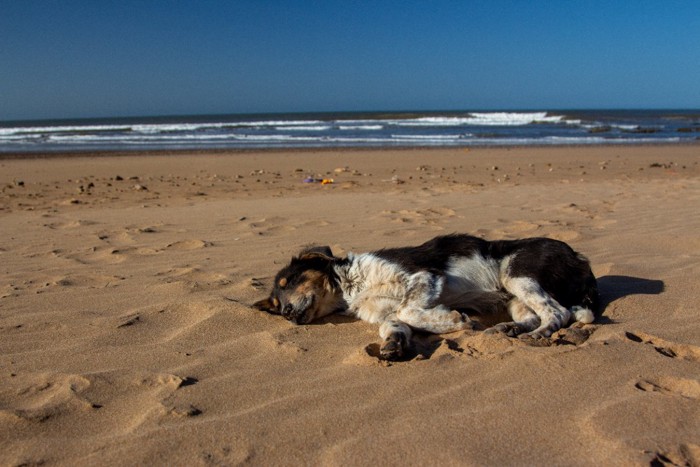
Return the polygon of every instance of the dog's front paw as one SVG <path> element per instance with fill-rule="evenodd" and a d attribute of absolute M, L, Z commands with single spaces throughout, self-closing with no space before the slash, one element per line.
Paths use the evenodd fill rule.
<path fill-rule="evenodd" d="M 403 346 L 400 341 L 390 340 L 386 340 L 382 345 L 380 349 L 380 359 L 390 361 L 395 361 L 402 360 L 405 355 L 405 350 Z"/>

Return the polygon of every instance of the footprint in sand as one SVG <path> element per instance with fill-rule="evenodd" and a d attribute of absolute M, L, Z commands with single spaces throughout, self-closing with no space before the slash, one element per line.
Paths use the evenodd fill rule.
<path fill-rule="evenodd" d="M 96 233 L 99 239 L 115 246 L 133 245 L 137 243 L 137 237 L 141 237 L 146 234 L 160 233 L 160 226 L 147 226 L 141 227 L 131 225 L 133 226 L 126 226 L 124 230 L 116 231 L 103 230 Z"/>
<path fill-rule="evenodd" d="M 125 230 L 115 232 L 103 230 L 94 232 L 97 243 L 86 249 L 75 251 L 55 250 L 56 256 L 76 261 L 81 264 L 117 264 L 127 260 L 131 257 L 136 256 L 147 256 L 159 253 L 156 249 L 141 246 L 133 234 L 143 229 L 130 227 Z"/>
<path fill-rule="evenodd" d="M 117 264 L 123 262 L 126 258 L 123 253 L 123 250 L 118 249 L 111 246 L 102 246 L 96 245 L 82 250 L 70 252 L 62 252 L 58 255 L 63 258 L 72 260 L 80 264 Z"/>
<path fill-rule="evenodd" d="M 288 219 L 283 217 L 273 216 L 273 217 L 257 219 L 247 223 L 249 230 L 256 233 L 258 235 L 275 235 L 275 234 L 292 232 L 298 229 L 296 226 L 290 224 Z"/>
<path fill-rule="evenodd" d="M 203 248 L 211 247 L 213 244 L 207 241 L 196 239 L 191 239 L 187 240 L 183 240 L 172 243 L 167 245 L 164 249 L 168 250 L 181 251 L 188 251 L 195 250 Z"/>
<path fill-rule="evenodd" d="M 18 377 L 20 386 L 16 393 L 16 398 L 6 404 L 6 408 L 0 410 L 0 416 L 8 421 L 17 421 L 22 420 L 32 422 L 43 423 L 69 412 L 97 410 L 103 406 L 87 399 L 83 393 L 90 385 L 90 380 L 82 375 L 72 374 L 42 374 L 31 374 L 24 377 Z"/>
<path fill-rule="evenodd" d="M 157 277 L 163 277 L 162 281 L 167 284 L 180 284 L 184 291 L 203 290 L 217 290 L 228 286 L 232 283 L 230 276 L 218 273 L 213 273 L 205 271 L 198 267 L 189 266 L 183 267 L 175 267 L 156 274 Z"/>
<path fill-rule="evenodd" d="M 543 236 L 567 242 L 572 241 L 580 237 L 580 233 L 572 228 L 572 224 L 558 220 L 544 220 L 536 222 L 524 221 L 520 220 L 513 222 L 503 220 L 499 221 L 506 224 L 503 230 L 510 236 L 516 237 L 537 236 Z"/>
<path fill-rule="evenodd" d="M 120 282 L 125 280 L 126 278 L 122 276 L 95 275 L 91 276 L 81 275 L 68 275 L 56 279 L 51 282 L 51 286 L 66 287 L 76 287 L 99 288 L 115 287 L 119 285 Z"/>
<path fill-rule="evenodd" d="M 29 293 L 42 294 L 70 287 L 82 287 L 91 289 L 116 287 L 127 278 L 120 276 L 68 274 L 63 276 L 45 275 L 36 275 L 32 279 L 18 280 L 14 280 L 10 279 L 10 283 L 0 287 L 0 298 L 5 298 L 13 296 L 18 296 L 24 293 Z"/>
<path fill-rule="evenodd" d="M 700 399 L 700 381 L 696 380 L 672 377 L 662 377 L 658 378 L 642 379 L 635 383 L 635 387 L 640 390 L 646 392 L 654 392 L 667 395 L 678 395 L 690 399 Z"/>
<path fill-rule="evenodd" d="M 565 213 L 574 215 L 578 217 L 584 217 L 591 220 L 600 219 L 600 213 L 608 214 L 614 212 L 614 203 L 606 201 L 593 202 L 588 205 L 579 205 L 572 203 L 555 207 L 559 210 Z"/>
<path fill-rule="evenodd" d="M 44 224 L 44 226 L 52 230 L 77 229 L 75 228 L 97 225 L 98 222 L 86 220 L 72 220 L 74 221 L 55 222 Z"/>
<path fill-rule="evenodd" d="M 116 247 L 121 246 L 130 246 L 135 244 L 136 242 L 133 235 L 128 231 L 114 232 L 106 231 L 102 231 L 97 234 L 98 239 L 106 242 L 111 245 Z"/>
<path fill-rule="evenodd" d="M 652 457 L 649 462 L 649 467 L 682 466 L 695 466 L 700 465 L 700 446 L 692 443 L 680 444 L 677 448 L 655 451 L 645 451 L 645 453 L 651 455 Z"/>
<path fill-rule="evenodd" d="M 181 377 L 177 375 L 164 373 L 154 373 L 140 376 L 133 381 L 139 386 L 143 386 L 160 390 L 164 389 L 166 390 L 173 391 L 182 387 L 197 384 L 199 379 L 192 377 Z"/>
<path fill-rule="evenodd" d="M 309 227 L 318 228 L 325 227 L 330 225 L 330 222 L 323 220 L 313 220 L 309 221 L 303 222 L 298 225 L 301 227 Z"/>
<path fill-rule="evenodd" d="M 455 216 L 455 211 L 449 208 L 443 207 L 436 207 L 419 210 L 386 210 L 379 213 L 379 216 L 392 222 L 404 224 L 435 225 L 447 222 L 448 219 Z"/>
<path fill-rule="evenodd" d="M 88 248 L 77 251 L 56 250 L 56 256 L 74 261 L 80 264 L 118 264 L 134 257 L 155 255 L 162 251 L 151 248 L 135 246 L 127 246 L 121 241 L 120 246 L 99 244 Z"/>
<path fill-rule="evenodd" d="M 376 217 L 402 226 L 398 229 L 385 231 L 383 236 L 396 237 L 412 237 L 419 229 L 423 230 L 428 229 L 434 231 L 444 231 L 445 225 L 449 223 L 451 218 L 456 215 L 454 210 L 442 207 L 437 207 L 419 210 L 386 210 L 379 213 Z"/>
<path fill-rule="evenodd" d="M 207 333 L 214 334 L 230 314 L 226 304 L 219 298 L 197 300 L 190 303 L 180 303 L 164 304 L 160 306 L 150 306 L 133 309 L 119 316 L 97 317 L 90 324 L 102 330 L 100 337 L 100 342 L 105 345 L 118 346 L 153 345 L 169 343 L 177 339 L 183 339 L 193 335 L 199 338 Z"/>
<path fill-rule="evenodd" d="M 682 344 L 669 341 L 641 332 L 631 332 L 627 331 L 624 336 L 630 341 L 643 344 L 652 348 L 660 354 L 670 358 L 679 358 L 695 362 L 700 362 L 700 347 L 695 346 L 688 344 Z"/>
<path fill-rule="evenodd" d="M 186 399 L 185 388 L 200 383 L 196 377 L 171 374 L 120 369 L 86 375 L 51 375 L 45 379 L 49 387 L 44 398 L 50 400 L 35 412 L 20 411 L 23 417 L 29 416 L 42 422 L 60 416 L 65 416 L 69 419 L 75 419 L 76 411 L 98 410 L 105 417 L 97 432 L 88 434 L 94 437 L 106 432 L 115 435 L 131 433 L 140 426 L 148 423 L 157 424 L 171 417 L 188 417 L 200 415 L 202 411 Z M 63 428 L 69 432 L 74 431 L 84 436 L 81 426 L 70 424 Z M 39 396 L 25 396 L 26 401 Z"/>
<path fill-rule="evenodd" d="M 282 351 L 291 357 L 295 357 L 308 351 L 308 348 L 299 343 L 299 328 L 293 328 L 291 329 L 287 329 L 272 335 L 272 340 L 264 339 L 260 342 L 267 342 L 267 346 L 273 346 L 276 352 Z"/>
<path fill-rule="evenodd" d="M 542 225 L 537 223 L 526 221 L 519 220 L 508 224 L 507 229 L 516 234 L 521 235 L 528 234 L 542 228 Z M 499 220 L 499 222 L 508 223 L 508 221 L 504 220 Z"/>
<path fill-rule="evenodd" d="M 233 293 L 225 298 L 230 301 L 239 302 L 239 301 L 235 296 L 245 295 L 251 292 L 257 293 L 264 292 L 269 292 L 269 290 L 273 277 L 264 277 L 260 278 L 254 277 L 247 277 L 230 284 L 230 288 Z"/>

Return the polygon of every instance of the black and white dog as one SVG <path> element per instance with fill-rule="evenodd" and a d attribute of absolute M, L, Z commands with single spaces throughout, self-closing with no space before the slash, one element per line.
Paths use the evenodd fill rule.
<path fill-rule="evenodd" d="M 280 315 L 297 324 L 305 324 L 337 311 L 373 323 L 380 323 L 380 335 L 383 340 L 380 352 L 382 358 L 390 360 L 402 359 L 410 344 L 412 329 L 440 334 L 473 328 L 474 324 L 466 313 L 492 314 L 499 310 L 507 310 L 512 320 L 498 324 L 486 331 L 505 333 L 510 336 L 547 337 L 573 320 L 583 323 L 592 323 L 598 303 L 597 283 L 587 259 L 562 242 L 545 238 L 532 238 L 508 241 L 488 241 L 472 236 L 455 234 L 437 237 L 417 247 L 395 248 L 360 254 L 348 254 L 347 258 L 334 257 L 329 247 L 314 247 L 303 251 L 276 275 L 272 292 L 269 297 L 253 304 L 258 309 Z"/>

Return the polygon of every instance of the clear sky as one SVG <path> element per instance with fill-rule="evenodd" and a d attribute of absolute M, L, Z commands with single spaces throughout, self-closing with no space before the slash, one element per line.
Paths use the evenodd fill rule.
<path fill-rule="evenodd" d="M 700 108 L 700 0 L 617 1 L 520 0 L 404 1 L 309 0 L 191 1 L 125 0 L 0 0 L 0 120 L 124 116 L 269 112 L 388 110 L 550 109 L 575 108 Z"/>

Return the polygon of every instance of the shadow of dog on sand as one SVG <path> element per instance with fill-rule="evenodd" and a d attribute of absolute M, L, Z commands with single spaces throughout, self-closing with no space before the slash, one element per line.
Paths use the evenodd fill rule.
<path fill-rule="evenodd" d="M 608 275 L 597 278 L 600 300 L 600 310 L 594 322 L 602 324 L 611 323 L 612 321 L 604 316 L 605 311 L 608 306 L 615 301 L 621 298 L 632 295 L 657 295 L 663 293 L 665 288 L 664 282 L 660 280 L 649 279 L 618 275 Z"/>

